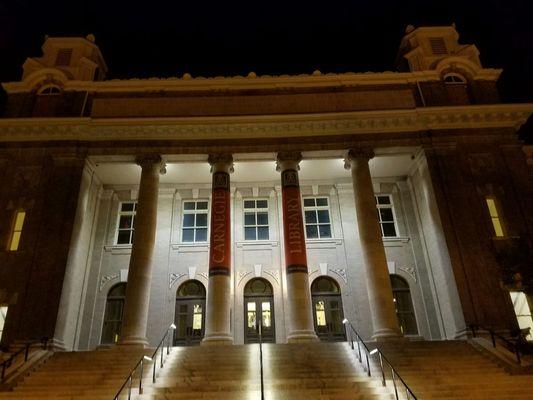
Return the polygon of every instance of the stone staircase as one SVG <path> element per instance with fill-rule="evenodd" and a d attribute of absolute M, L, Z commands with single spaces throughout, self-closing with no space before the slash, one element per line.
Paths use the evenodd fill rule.
<path fill-rule="evenodd" d="M 488 353 L 482 353 L 466 341 L 438 341 L 422 342 L 407 342 L 400 345 L 392 343 L 380 343 L 379 347 L 412 389 L 418 399 L 437 399 L 441 400 L 454 399 L 465 399 L 524 400 L 533 399 L 533 375 L 512 375 L 488 357 Z"/>

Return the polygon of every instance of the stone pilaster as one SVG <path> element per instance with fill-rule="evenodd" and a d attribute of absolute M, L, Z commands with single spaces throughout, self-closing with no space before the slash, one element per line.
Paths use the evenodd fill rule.
<path fill-rule="evenodd" d="M 347 153 L 345 160 L 345 168 L 351 170 L 353 184 L 358 227 L 364 265 L 366 272 L 366 280 L 373 327 L 373 338 L 377 340 L 385 340 L 391 338 L 397 338 L 401 336 L 395 311 L 389 274 L 376 207 L 374 194 L 369 167 L 369 160 L 374 156 L 373 151 L 364 149 L 352 150 Z"/>
<path fill-rule="evenodd" d="M 302 155 L 298 152 L 280 152 L 277 157 L 277 169 L 281 172 L 283 223 L 284 237 L 285 260 L 287 283 L 289 322 L 289 331 L 287 339 L 289 343 L 314 341 L 318 340 L 314 330 L 306 251 L 306 247 L 300 189 L 298 177 L 299 164 Z"/>
<path fill-rule="evenodd" d="M 138 197 L 135 230 L 135 236 L 133 242 L 129 268 L 122 328 L 120 344 L 133 345 L 147 345 L 146 331 L 150 296 L 150 290 L 152 275 L 152 261 L 156 232 L 159 179 L 160 173 L 164 173 L 164 163 L 159 155 L 147 155 L 138 157 L 135 162 L 142 168 Z"/>
<path fill-rule="evenodd" d="M 212 180 L 212 197 L 210 231 L 209 266 L 209 279 L 207 297 L 205 337 L 202 344 L 206 345 L 229 344 L 233 343 L 230 320 L 231 310 L 231 211 L 230 174 L 233 170 L 233 157 L 229 154 L 210 155 L 208 160 L 211 166 Z"/>

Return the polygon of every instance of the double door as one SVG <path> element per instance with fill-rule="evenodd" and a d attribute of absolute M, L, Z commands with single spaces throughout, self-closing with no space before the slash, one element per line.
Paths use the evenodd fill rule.
<path fill-rule="evenodd" d="M 245 343 L 259 343 L 259 329 L 261 329 L 262 341 L 269 343 L 275 343 L 275 333 L 274 318 L 273 297 L 259 297 L 245 296 L 244 301 L 244 319 Z"/>
<path fill-rule="evenodd" d="M 175 321 L 176 329 L 174 332 L 174 345 L 187 346 L 199 344 L 204 337 L 205 327 L 205 298 L 195 299 L 178 299 L 176 301 L 176 306 Z"/>
<path fill-rule="evenodd" d="M 327 341 L 342 341 L 346 340 L 346 336 L 343 321 L 344 317 L 341 296 L 339 295 L 313 295 L 313 305 L 315 328 L 316 333 L 320 340 Z"/>

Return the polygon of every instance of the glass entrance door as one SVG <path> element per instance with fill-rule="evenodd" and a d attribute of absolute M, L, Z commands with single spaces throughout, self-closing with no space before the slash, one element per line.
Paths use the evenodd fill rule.
<path fill-rule="evenodd" d="M 318 336 L 321 340 L 328 341 L 342 341 L 346 340 L 345 332 L 343 322 L 343 311 L 340 296 L 333 295 L 335 296 L 313 296 L 314 315 L 315 323 L 315 329 Z"/>
<path fill-rule="evenodd" d="M 174 345 L 198 345 L 204 336 L 205 308 L 205 299 L 178 299 L 176 302 L 176 327 L 174 339 Z"/>
<path fill-rule="evenodd" d="M 272 297 L 245 297 L 245 343 L 259 343 L 259 326 L 261 326 L 262 332 L 262 341 L 265 342 L 275 343 L 275 333 L 273 309 L 273 301 Z"/>

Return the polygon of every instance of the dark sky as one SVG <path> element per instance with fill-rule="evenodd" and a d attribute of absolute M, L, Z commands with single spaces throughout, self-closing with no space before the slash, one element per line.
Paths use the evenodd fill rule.
<path fill-rule="evenodd" d="M 85 35 L 93 32 L 110 68 L 111 78 L 182 76 L 184 72 L 205 76 L 247 74 L 250 70 L 260 74 L 309 73 L 316 69 L 327 72 L 392 70 L 397 49 L 406 25 L 435 25 L 456 23 L 463 43 L 475 43 L 479 48 L 484 66 L 505 68 L 500 85 L 505 101 L 533 101 L 533 0 L 467 0 L 431 1 L 371 0 L 275 1 L 239 2 L 218 0 L 164 1 L 72 0 L 68 1 L 0 0 L 0 81 L 19 80 L 22 63 L 27 56 L 39 56 L 44 35 Z"/>

